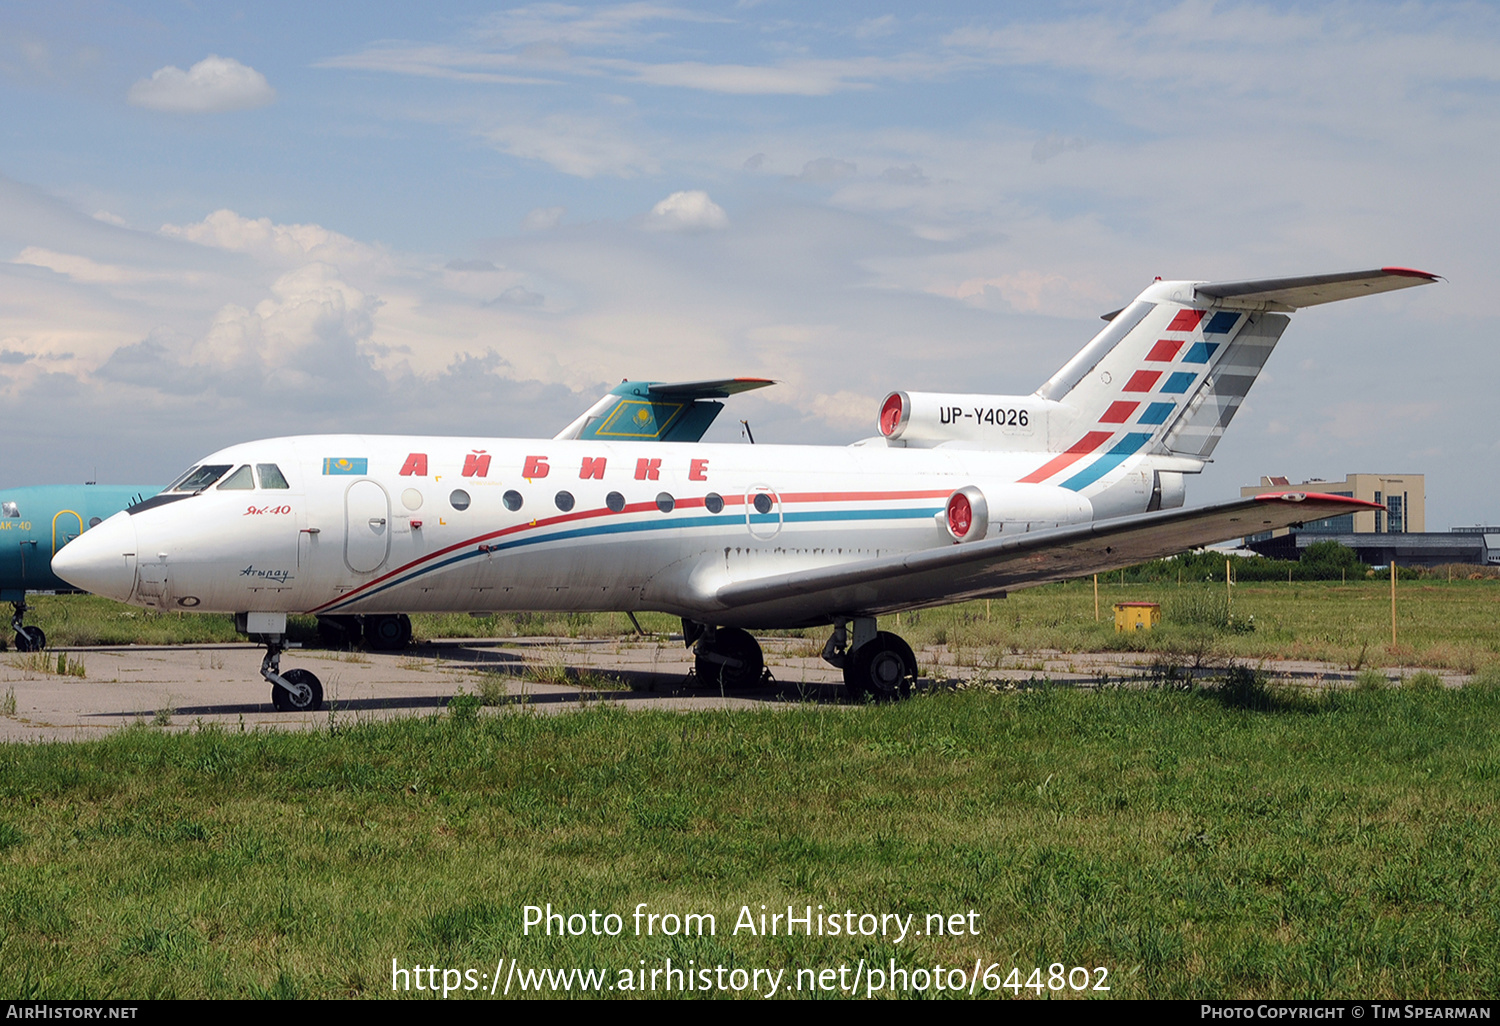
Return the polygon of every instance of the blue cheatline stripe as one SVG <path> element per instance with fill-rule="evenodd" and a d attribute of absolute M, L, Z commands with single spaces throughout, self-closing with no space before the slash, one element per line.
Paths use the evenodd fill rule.
<path fill-rule="evenodd" d="M 1182 361 L 1186 364 L 1206 364 L 1221 343 L 1196 342 L 1189 349 Z"/>
<path fill-rule="evenodd" d="M 410 583 L 418 578 L 472 558 L 535 545 L 595 536 L 681 529 L 743 523 L 743 517 L 735 514 L 684 517 L 661 521 L 639 521 L 599 524 L 547 534 L 532 534 L 488 544 L 488 551 L 480 551 L 476 541 L 474 547 L 452 555 L 438 562 L 412 569 L 407 575 L 351 597 L 348 602 L 361 601 L 390 589 Z M 941 511 L 941 507 L 881 510 L 876 509 L 787 512 L 783 518 L 785 522 L 810 522 L 929 519 Z M 771 514 L 750 514 L 751 524 L 771 524 L 777 521 L 777 515 Z M 329 613 L 344 604 L 329 606 Z"/>
<path fill-rule="evenodd" d="M 1062 483 L 1061 487 L 1076 491 L 1082 490 L 1120 465 L 1124 460 L 1144 446 L 1152 436 L 1150 433 L 1131 433 L 1126 435 L 1103 456 L 1073 477 Z"/>
<path fill-rule="evenodd" d="M 1150 404 L 1138 420 L 1138 424 L 1145 425 L 1159 425 L 1165 422 L 1175 407 L 1173 402 L 1155 402 Z"/>
<path fill-rule="evenodd" d="M 1196 378 L 1196 373 L 1179 371 L 1171 374 L 1160 390 L 1162 394 L 1183 394 Z"/>

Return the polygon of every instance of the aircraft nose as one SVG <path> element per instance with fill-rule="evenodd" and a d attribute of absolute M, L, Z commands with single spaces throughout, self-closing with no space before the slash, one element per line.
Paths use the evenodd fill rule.
<path fill-rule="evenodd" d="M 83 591 L 127 602 L 135 586 L 136 548 L 136 530 L 131 515 L 122 511 L 83 533 L 58 551 L 52 561 L 52 571 L 60 578 Z"/>

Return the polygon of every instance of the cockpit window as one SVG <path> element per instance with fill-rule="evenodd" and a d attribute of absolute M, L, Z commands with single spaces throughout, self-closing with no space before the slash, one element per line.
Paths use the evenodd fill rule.
<path fill-rule="evenodd" d="M 260 480 L 260 486 L 264 489 L 289 489 L 290 486 L 277 465 L 273 463 L 256 464 L 256 470 Z"/>
<path fill-rule="evenodd" d="M 20 516 L 17 503 L 13 501 L 6 501 L 0 504 L 0 517 L 9 518 L 17 518 Z"/>
<path fill-rule="evenodd" d="M 174 492 L 188 492 L 195 493 L 203 490 L 211 486 L 230 470 L 232 465 L 202 465 L 195 468 L 188 473 L 176 484 L 170 490 Z"/>
<path fill-rule="evenodd" d="M 243 465 L 218 485 L 218 490 L 252 490 L 256 486 L 249 465 Z"/>
<path fill-rule="evenodd" d="M 198 466 L 194 465 L 163 489 L 162 493 L 174 491 L 181 484 L 191 475 L 198 470 Z"/>

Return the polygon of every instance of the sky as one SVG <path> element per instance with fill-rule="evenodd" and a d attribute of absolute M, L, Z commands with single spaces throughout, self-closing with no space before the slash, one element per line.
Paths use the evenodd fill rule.
<path fill-rule="evenodd" d="M 334 431 L 550 437 L 619 380 L 767 376 L 778 386 L 733 398 L 708 438 L 736 442 L 747 419 L 758 441 L 843 444 L 874 434 L 878 403 L 891 389 L 1030 394 L 1153 278 L 1223 280 L 1406 265 L 1444 276 L 1436 285 L 1299 311 L 1204 474 L 1189 483 L 1189 504 L 1229 499 L 1264 474 L 1337 479 L 1350 472 L 1427 474 L 1427 529 L 1500 521 L 1499 305 L 1487 299 L 1500 281 L 1500 8 L 1469 3 L 805 4 L 766 2 L 665 4 L 93 3 L 0 4 L 0 405 L 7 427 L 0 483 L 163 483 L 212 449 L 251 438 Z"/>

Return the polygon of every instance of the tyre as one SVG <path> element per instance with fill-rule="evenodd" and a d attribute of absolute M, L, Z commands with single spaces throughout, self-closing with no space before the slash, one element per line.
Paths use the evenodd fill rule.
<path fill-rule="evenodd" d="M 271 702 L 278 711 L 288 712 L 319 711 L 323 706 L 323 691 L 319 679 L 309 671 L 300 668 L 286 671 L 282 676 L 292 685 L 306 685 L 307 691 L 303 698 L 277 685 L 272 686 Z"/>
<path fill-rule="evenodd" d="M 868 695 L 876 701 L 886 701 L 909 697 L 918 674 L 915 656 L 909 645 L 899 636 L 886 632 L 879 632 L 873 640 L 853 653 L 844 671 L 845 682 L 851 699 L 859 700 Z"/>
<path fill-rule="evenodd" d="M 727 690 L 749 687 L 759 683 L 764 673 L 763 655 L 758 642 L 746 631 L 734 627 L 717 630 L 712 646 L 703 646 L 701 642 L 695 659 L 695 672 L 700 686 L 719 687 Z"/>
<path fill-rule="evenodd" d="M 366 616 L 364 626 L 365 639 L 368 647 L 373 650 L 387 651 L 403 649 L 409 644 L 412 634 L 410 618 L 405 614 L 391 614 L 387 615 Z"/>

